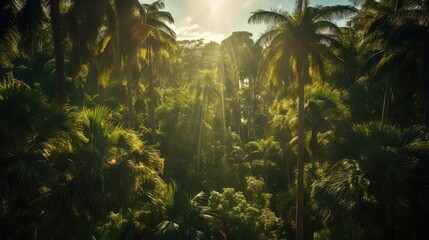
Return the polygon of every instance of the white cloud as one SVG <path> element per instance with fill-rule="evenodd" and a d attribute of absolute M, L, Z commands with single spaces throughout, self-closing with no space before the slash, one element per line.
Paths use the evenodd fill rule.
<path fill-rule="evenodd" d="M 226 36 L 222 33 L 216 33 L 208 31 L 203 31 L 199 25 L 195 23 L 194 22 L 193 18 L 189 17 L 186 17 L 178 23 L 170 25 L 170 26 L 176 33 L 178 41 L 179 40 L 190 40 L 203 39 L 207 42 L 213 41 L 218 42 L 220 43 L 225 37 Z"/>

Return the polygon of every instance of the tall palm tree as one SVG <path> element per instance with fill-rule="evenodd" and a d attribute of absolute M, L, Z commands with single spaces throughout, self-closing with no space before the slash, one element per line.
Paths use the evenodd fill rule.
<path fill-rule="evenodd" d="M 206 70 L 202 70 L 196 74 L 194 85 L 195 89 L 195 105 L 194 118 L 196 142 L 196 166 L 198 173 L 201 169 L 201 162 L 203 147 L 204 136 L 208 134 L 204 134 L 206 129 L 211 128 L 207 121 L 206 116 L 209 109 L 210 100 L 215 97 L 219 97 L 223 88 L 223 86 L 218 82 L 214 71 Z"/>
<path fill-rule="evenodd" d="M 175 45 L 175 41 L 176 33 L 167 25 L 175 22 L 170 12 L 162 11 L 165 5 L 163 0 L 159 0 L 149 4 L 142 4 L 142 7 L 140 11 L 141 17 L 140 21 L 137 25 L 140 32 L 136 33 L 139 35 L 144 34 L 143 40 L 140 47 L 145 49 L 146 55 L 141 57 L 143 68 L 147 68 L 145 77 L 148 83 L 149 107 L 149 122 L 151 130 L 151 140 L 154 144 L 158 141 L 157 134 L 157 126 L 155 117 L 156 99 L 155 94 L 156 76 L 155 74 L 156 66 L 168 68 L 171 58 L 168 54 L 172 53 Z M 159 71 L 159 76 L 166 72 Z"/>
<path fill-rule="evenodd" d="M 51 22 L 52 35 L 54 44 L 55 60 L 56 72 L 55 71 L 56 77 L 56 81 L 57 101 L 62 104 L 65 104 L 67 101 L 67 91 L 66 86 L 65 67 L 64 59 L 63 36 L 63 29 L 60 10 L 60 0 L 50 0 L 49 2 Z"/>
<path fill-rule="evenodd" d="M 223 66 L 222 73 L 226 75 L 224 80 L 228 87 L 226 98 L 231 98 L 231 92 L 240 92 L 239 85 L 244 85 L 244 81 L 247 80 L 248 90 L 246 95 L 247 115 L 247 139 L 252 140 L 255 128 L 254 124 L 255 120 L 256 84 L 257 76 L 259 69 L 259 62 L 262 50 L 260 46 L 254 44 L 251 33 L 247 32 L 234 32 L 231 36 L 222 41 L 221 50 L 223 57 L 222 61 Z M 241 114 L 237 113 L 237 125 L 239 125 L 238 120 L 241 121 Z M 238 109 L 235 111 L 241 111 L 241 103 L 236 103 Z"/>
<path fill-rule="evenodd" d="M 340 30 L 332 21 L 333 18 L 339 18 L 348 16 L 357 10 L 349 6 L 324 6 L 308 7 L 308 1 L 298 1 L 295 12 L 292 16 L 285 11 L 279 10 L 268 11 L 262 10 L 256 10 L 249 19 L 249 23 L 268 23 L 269 29 L 258 38 L 258 43 L 267 46 L 265 59 L 275 85 L 284 87 L 289 86 L 292 79 L 296 77 L 298 84 L 298 96 L 299 100 L 298 109 L 298 170 L 297 215 L 297 239 L 303 239 L 304 235 L 303 231 L 304 227 L 304 194 L 303 190 L 304 186 L 303 177 L 305 143 L 304 134 L 304 85 L 311 80 L 309 70 L 311 66 L 316 67 L 320 73 L 324 73 L 324 59 L 338 60 L 334 52 L 335 48 L 341 48 L 338 35 Z"/>

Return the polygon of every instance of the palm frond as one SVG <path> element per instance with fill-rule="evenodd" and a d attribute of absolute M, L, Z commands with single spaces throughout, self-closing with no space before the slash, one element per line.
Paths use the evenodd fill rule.
<path fill-rule="evenodd" d="M 363 227 L 370 224 L 370 216 L 365 210 L 377 204 L 374 198 L 368 194 L 368 189 L 369 181 L 363 177 L 363 174 L 357 163 L 351 160 L 345 160 L 332 166 L 329 176 L 322 181 L 318 181 L 313 184 L 312 192 L 313 206 L 320 213 L 324 223 L 330 226 L 334 229 L 339 227 L 348 232 L 353 236 L 357 237 L 361 236 Z M 341 224 L 347 222 L 351 224 Z"/>
<path fill-rule="evenodd" d="M 150 26 L 155 30 L 161 31 L 169 35 L 167 35 L 167 36 L 174 39 L 176 36 L 176 34 L 173 29 L 172 29 L 161 19 L 155 19 L 150 18 L 152 19 L 148 19 L 147 24 Z"/>
<path fill-rule="evenodd" d="M 21 35 L 20 42 L 20 48 L 26 53 L 31 53 L 40 49 L 43 36 L 43 30 L 48 19 L 45 14 L 45 10 L 43 6 L 43 2 L 40 0 L 33 1 L 26 1 L 18 13 L 16 22 L 17 24 L 17 28 Z"/>
<path fill-rule="evenodd" d="M 273 25 L 274 26 L 278 24 L 283 24 L 290 21 L 290 17 L 291 17 L 287 12 L 278 10 L 274 10 L 270 11 L 260 9 L 252 13 L 251 17 L 248 19 L 248 23 L 255 24 L 263 23 L 269 25 L 269 26 Z"/>
<path fill-rule="evenodd" d="M 309 7 L 304 13 L 304 18 L 311 19 L 311 21 L 331 21 L 340 19 L 344 19 L 352 16 L 358 12 L 358 11 L 355 7 L 349 6 L 339 5 L 336 5 L 332 6 L 321 6 Z"/>
<path fill-rule="evenodd" d="M 18 47 L 19 37 L 20 37 L 19 32 L 16 26 L 16 13 L 18 10 L 17 2 L 12 0 L 7 1 L 3 1 L 0 5 L 0 51 L 2 56 L 4 54 L 9 61 L 15 58 L 18 54 L 17 45 Z M 6 64 L 5 62 L 0 64 Z"/>
<path fill-rule="evenodd" d="M 334 23 L 330 21 L 323 20 L 315 22 L 315 26 L 318 30 L 320 32 L 324 32 L 329 31 L 327 32 L 332 33 L 337 34 L 341 32 L 341 29 Z"/>
<path fill-rule="evenodd" d="M 160 21 L 171 24 L 174 23 L 174 19 L 170 12 L 162 11 L 155 11 L 157 12 L 150 13 L 151 17 L 151 18 L 156 19 L 159 21 Z"/>
<path fill-rule="evenodd" d="M 331 194 L 331 203 L 341 205 L 345 196 L 337 198 L 334 194 L 353 194 L 356 204 L 361 201 L 367 201 L 360 213 L 371 217 L 372 221 L 380 226 L 379 237 L 389 238 L 395 235 L 406 236 L 411 230 L 416 215 L 415 200 L 418 194 L 413 190 L 413 186 L 427 186 L 425 178 L 415 170 L 421 167 L 425 168 L 426 164 L 418 160 L 426 157 L 429 150 L 429 145 L 421 139 L 426 139 L 427 132 L 424 128 L 416 126 L 403 129 L 396 125 L 371 122 L 370 123 L 349 125 L 336 132 L 337 136 L 330 144 L 326 150 L 328 159 L 335 160 L 330 175 L 327 179 L 337 175 L 344 180 L 337 179 L 323 186 L 330 188 L 326 193 Z M 349 166 L 354 166 L 360 175 L 357 179 L 363 182 L 351 188 L 346 184 L 339 186 L 335 185 L 344 183 L 353 176 L 354 171 L 345 171 L 338 169 L 338 165 L 344 169 Z M 359 224 L 363 227 L 372 229 L 372 225 L 368 225 L 363 218 Z M 352 193 L 355 189 L 361 189 L 359 193 Z M 328 209 L 335 209 L 335 206 L 325 207 Z M 416 182 L 416 178 L 421 180 L 424 182 Z M 398 232 L 396 226 L 401 226 Z"/>
<path fill-rule="evenodd" d="M 282 33 L 282 30 L 280 29 L 272 29 L 267 31 L 262 34 L 261 35 L 258 39 L 255 44 L 263 47 L 269 45 L 273 39 L 277 36 Z"/>
<path fill-rule="evenodd" d="M 155 230 L 155 234 L 161 237 L 161 239 L 176 239 L 181 235 L 180 232 L 180 228 L 178 224 L 174 222 L 169 220 L 164 220 L 166 221 L 163 221 L 157 225 Z"/>

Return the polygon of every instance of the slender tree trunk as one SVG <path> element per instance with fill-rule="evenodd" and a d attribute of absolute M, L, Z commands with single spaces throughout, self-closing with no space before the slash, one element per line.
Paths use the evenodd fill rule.
<path fill-rule="evenodd" d="M 62 44 L 62 29 L 60 11 L 59 0 L 50 0 L 50 8 L 51 24 L 53 37 L 55 57 L 56 75 L 56 89 L 57 99 L 58 103 L 63 104 L 67 103 L 67 95 L 66 84 L 65 71 L 64 56 L 64 52 Z"/>
<path fill-rule="evenodd" d="M 195 117 L 194 121 L 195 129 L 194 128 L 196 143 L 196 161 L 197 171 L 199 171 L 199 163 L 201 155 L 200 148 L 201 142 L 200 133 L 202 129 L 202 119 L 201 121 L 202 115 L 202 108 L 200 100 L 201 93 L 202 91 L 202 87 L 198 86 L 197 85 L 195 100 L 196 100 L 195 104 L 195 108 L 194 113 L 195 111 Z"/>
<path fill-rule="evenodd" d="M 201 104 L 200 99 L 202 91 L 202 88 L 199 86 L 198 85 L 196 89 L 195 100 L 195 105 L 194 112 L 195 114 L 193 119 L 193 123 L 195 127 L 195 133 L 198 134 L 200 116 L 201 108 Z"/>
<path fill-rule="evenodd" d="M 75 104 L 79 106 L 83 107 L 84 103 L 84 97 L 83 80 L 80 74 L 82 63 L 82 55 L 81 48 L 82 50 L 81 42 L 80 25 L 79 25 L 77 13 L 73 13 L 73 19 L 70 23 L 71 29 L 76 35 L 76 42 L 72 43 L 77 50 L 71 54 L 73 54 L 72 58 L 74 57 L 76 62 L 71 64 L 75 66 L 73 66 L 73 79 L 74 89 L 70 90 L 71 95 L 69 100 L 71 104 Z"/>
<path fill-rule="evenodd" d="M 237 134 L 241 137 L 239 138 L 243 138 L 243 136 L 241 134 L 241 103 L 240 98 L 241 97 L 237 96 L 237 100 L 236 113 L 236 122 Z M 240 86 L 242 86 L 241 83 L 240 79 L 239 82 L 239 91 L 241 90 Z"/>
<path fill-rule="evenodd" d="M 120 50 L 119 37 L 119 28 L 118 17 L 114 8 L 110 6 L 107 9 L 108 19 L 109 25 L 111 29 L 111 36 L 113 48 L 114 71 L 114 78 L 118 78 L 122 69 Z"/>
<path fill-rule="evenodd" d="M 296 215 L 297 227 L 296 240 L 304 240 L 304 164 L 305 150 L 304 117 L 304 87 L 305 83 L 309 80 L 308 60 L 306 54 L 301 58 L 297 60 L 302 63 L 300 69 L 299 67 L 298 92 L 299 101 L 298 108 L 298 158 L 297 167 L 298 171 L 297 178 L 297 211 Z"/>
<path fill-rule="evenodd" d="M 156 102 L 155 95 L 155 89 L 153 76 L 152 71 L 152 51 L 151 47 L 148 47 L 148 72 L 149 76 L 148 83 L 149 81 L 148 87 L 150 111 L 149 118 L 150 118 L 151 134 L 152 142 L 154 143 L 158 142 L 157 133 L 156 131 L 157 129 L 155 117 L 155 100 Z"/>
<path fill-rule="evenodd" d="M 221 113 L 223 132 L 223 139 L 225 142 L 226 134 L 226 128 L 225 109 L 225 75 L 224 77 L 225 72 L 223 58 L 221 61 L 221 68 L 219 71 L 222 87 L 221 94 Z"/>
<path fill-rule="evenodd" d="M 248 105 L 247 110 L 247 125 L 246 138 L 246 142 L 249 142 L 250 140 L 250 136 L 251 122 L 250 118 L 251 112 L 251 108 L 250 93 L 246 94 L 248 95 L 247 103 L 246 104 Z"/>
<path fill-rule="evenodd" d="M 256 111 L 257 107 L 256 92 L 256 77 L 252 78 L 253 83 L 252 84 L 252 91 L 251 89 L 252 97 L 252 113 L 251 117 L 252 121 L 252 129 L 251 136 L 252 134 L 252 139 L 256 138 L 256 123 L 255 125 L 256 119 Z"/>
<path fill-rule="evenodd" d="M 207 100 L 207 94 L 208 88 L 207 86 L 203 88 L 202 104 L 202 108 L 200 112 L 201 117 L 200 118 L 198 125 L 199 126 L 198 133 L 197 155 L 197 171 L 200 172 L 201 168 L 201 163 L 202 149 L 203 127 L 203 123 L 205 119 L 205 115 Z"/>
<path fill-rule="evenodd" d="M 248 103 L 248 134 L 247 132 L 248 137 L 248 141 L 251 141 L 252 137 L 252 133 L 253 127 L 252 119 L 253 101 L 253 96 L 252 91 L 253 93 L 253 87 L 252 80 L 249 76 L 248 80 L 249 82 L 249 89 L 248 94 L 249 98 Z"/>
<path fill-rule="evenodd" d="M 200 167 L 202 151 L 202 119 L 201 119 L 198 126 L 198 134 L 197 151 L 196 162 L 197 168 L 197 172 L 200 172 Z"/>

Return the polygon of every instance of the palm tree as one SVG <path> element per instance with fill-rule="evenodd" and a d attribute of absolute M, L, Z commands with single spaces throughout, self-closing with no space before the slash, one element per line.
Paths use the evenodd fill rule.
<path fill-rule="evenodd" d="M 69 107 L 61 107 L 48 102 L 47 98 L 38 91 L 32 89 L 22 82 L 12 79 L 0 82 L 0 109 L 2 113 L 0 119 L 0 140 L 2 144 L 0 148 L 0 179 L 2 205 L 6 210 L 2 215 L 2 222 L 9 224 L 10 230 L 1 229 L 6 236 L 15 239 L 31 239 L 40 223 L 41 212 L 36 201 L 42 197 L 40 188 L 49 186 L 54 175 L 54 160 L 56 156 L 67 151 L 67 146 L 77 131 L 74 124 L 74 115 Z"/>
<path fill-rule="evenodd" d="M 16 47 L 26 53 L 32 53 L 35 49 L 39 49 L 42 42 L 44 25 L 48 19 L 45 14 L 45 7 L 49 6 L 50 13 L 51 29 L 54 46 L 56 73 L 56 89 L 58 103 L 65 104 L 67 100 L 66 81 L 65 74 L 64 55 L 62 29 L 62 23 L 60 11 L 60 0 L 54 0 L 45 1 L 39 0 L 22 0 L 16 1 L 6 0 L 1 3 L 2 12 L 5 10 L 4 21 L 0 27 L 0 31 L 2 34 L 1 40 L 6 40 L 1 44 L 1 49 L 6 51 L 6 56 L 10 58 L 17 54 Z"/>
<path fill-rule="evenodd" d="M 308 7 L 308 1 L 297 1 L 295 13 L 291 16 L 287 12 L 279 10 L 267 11 L 263 10 L 259 10 L 253 13 L 249 19 L 249 23 L 264 23 L 268 24 L 270 28 L 258 39 L 258 43 L 264 45 L 268 45 L 266 52 L 266 65 L 271 72 L 274 85 L 285 87 L 289 85 L 292 78 L 296 76 L 298 83 L 298 172 L 297 215 L 297 239 L 303 239 L 303 235 L 304 223 L 303 218 L 304 214 L 303 209 L 304 205 L 303 184 L 304 153 L 305 149 L 304 128 L 304 85 L 312 80 L 309 73 L 310 66 L 316 67 L 322 74 L 324 71 L 324 59 L 338 60 L 334 52 L 335 48 L 341 48 L 338 35 L 340 30 L 332 21 L 333 18 L 339 18 L 348 16 L 357 10 L 349 6 L 324 6 Z"/>
<path fill-rule="evenodd" d="M 196 142 L 197 143 L 196 150 L 196 168 L 198 172 L 201 170 L 201 162 L 203 147 L 203 137 L 208 134 L 204 134 L 206 129 L 210 129 L 211 127 L 207 122 L 206 116 L 208 111 L 210 100 L 217 96 L 219 97 L 223 87 L 217 80 L 216 76 L 214 71 L 202 70 L 196 74 L 194 85 L 195 89 L 195 105 L 194 118 Z"/>
<path fill-rule="evenodd" d="M 103 72 L 111 80 L 115 81 L 121 85 L 125 82 L 128 90 L 133 87 L 132 81 L 136 81 L 139 76 L 138 69 L 139 65 L 137 60 L 142 40 L 135 33 L 135 24 L 137 18 L 142 18 L 143 10 L 141 4 L 138 0 L 124 0 L 120 1 L 96 0 L 95 2 L 81 1 L 72 1 L 70 8 L 66 15 L 68 35 L 67 35 L 71 42 L 70 63 L 75 83 L 78 87 L 79 91 L 78 95 L 84 96 L 84 91 L 79 73 L 82 67 L 90 68 L 97 72 Z M 128 109 L 128 126 L 134 127 L 135 116 L 134 116 L 132 96 L 127 93 L 124 99 L 124 104 Z M 95 83 L 102 85 L 107 86 L 100 81 Z M 102 78 L 94 77 L 95 82 Z M 145 28 L 145 35 L 149 31 Z M 98 57 L 95 56 L 98 49 Z"/>
<path fill-rule="evenodd" d="M 226 75 L 224 81 L 227 87 L 226 98 L 232 98 L 232 92 L 240 92 L 239 86 L 244 84 L 247 79 L 248 89 L 246 96 L 247 114 L 247 131 L 246 136 L 248 140 L 252 140 L 255 134 L 255 117 L 256 109 L 255 105 L 256 101 L 256 83 L 259 66 L 259 61 L 262 50 L 259 45 L 255 45 L 252 39 L 252 34 L 248 32 L 233 32 L 233 34 L 221 42 L 221 51 L 223 56 L 222 63 L 222 74 Z M 236 112 L 237 120 L 237 130 L 239 127 L 239 123 L 241 120 L 241 114 Z M 241 112 L 241 103 L 239 102 L 234 105 L 237 105 L 237 112 Z"/>
<path fill-rule="evenodd" d="M 72 162 L 71 166 L 65 169 L 61 175 L 60 180 L 49 189 L 39 201 L 44 210 L 45 214 L 43 219 L 45 224 L 41 227 L 40 232 L 44 238 L 51 236 L 58 238 L 66 238 L 82 236 L 91 236 L 99 224 L 107 219 L 110 212 L 120 213 L 126 215 L 131 207 L 140 207 L 147 202 L 148 195 L 154 194 L 158 189 L 158 182 L 162 182 L 158 175 L 162 170 L 163 166 L 159 154 L 146 146 L 133 131 L 120 128 L 112 118 L 112 112 L 105 107 L 97 107 L 93 109 L 85 109 L 80 112 L 77 121 L 79 139 L 73 144 L 74 150 L 68 155 Z M 145 189 L 140 194 L 140 189 Z M 51 230 L 55 225 L 55 231 Z"/>
<path fill-rule="evenodd" d="M 148 82 L 149 108 L 149 123 L 151 130 L 151 140 L 154 144 L 158 141 L 157 132 L 157 126 L 155 116 L 156 100 L 155 91 L 156 77 L 155 70 L 159 70 L 159 68 L 164 67 L 164 69 L 157 72 L 159 76 L 166 73 L 165 71 L 170 64 L 172 59 L 169 54 L 172 53 L 175 45 L 175 32 L 167 25 L 175 22 L 170 12 L 161 11 L 165 6 L 163 0 L 159 0 L 149 4 L 142 4 L 142 7 L 140 11 L 141 17 L 135 24 L 137 30 L 138 30 L 136 35 L 140 37 L 140 48 L 144 48 L 146 53 L 145 56 L 140 57 L 143 67 L 147 69 L 145 76 Z"/>
<path fill-rule="evenodd" d="M 16 28 L 15 20 L 16 22 L 16 16 L 15 12 L 16 10 L 16 6 L 14 1 L 2 1 L 0 4 L 0 53 L 0 63 L 2 68 L 9 66 L 11 61 L 18 55 L 17 47 L 17 43 L 19 39 L 19 34 Z"/>
<path fill-rule="evenodd" d="M 320 149 L 318 135 L 320 133 L 326 132 L 331 129 L 337 124 L 349 118 L 350 114 L 348 109 L 344 104 L 341 96 L 341 92 L 333 89 L 326 84 L 321 85 L 313 84 L 306 89 L 305 98 L 306 98 L 305 105 L 305 123 L 311 132 L 311 136 L 309 142 L 309 149 L 311 150 L 313 166 L 319 159 L 319 155 Z"/>
<path fill-rule="evenodd" d="M 166 205 L 165 214 L 165 219 L 158 224 L 155 230 L 156 235 L 160 237 L 160 239 L 187 239 L 191 240 L 210 239 L 225 239 L 225 235 L 222 230 L 223 228 L 221 220 L 207 204 L 207 198 L 203 192 L 199 192 L 195 196 L 187 198 L 183 191 L 178 186 L 174 181 L 168 185 L 168 190 L 163 197 L 163 201 Z"/>
<path fill-rule="evenodd" d="M 276 180 L 272 170 L 276 167 L 280 161 L 281 157 L 281 150 L 279 142 L 275 141 L 273 135 L 271 137 L 257 141 L 253 141 L 249 142 L 245 145 L 245 149 L 247 153 L 244 158 L 245 160 L 249 162 L 257 167 L 263 168 L 253 173 L 254 176 L 263 175 L 265 182 L 265 184 L 269 190 L 273 190 L 270 188 Z"/>
<path fill-rule="evenodd" d="M 429 167 L 426 160 L 429 153 L 428 135 L 426 127 L 416 126 L 403 128 L 396 125 L 371 122 L 360 124 L 352 124 L 341 127 L 328 145 L 324 160 L 329 161 L 332 165 L 327 176 L 313 185 L 312 195 L 313 203 L 327 227 L 332 229 L 333 234 L 340 234 L 344 237 L 348 235 L 352 239 L 408 239 L 413 236 L 417 239 L 424 239 L 428 237 L 426 229 L 421 223 L 422 219 L 427 218 L 428 210 L 427 206 L 421 203 L 428 201 L 427 187 L 428 176 L 424 169 Z"/>
<path fill-rule="evenodd" d="M 62 23 L 60 11 L 60 0 L 50 0 L 49 2 L 51 21 L 52 37 L 53 37 L 55 57 L 56 73 L 55 71 L 56 77 L 57 101 L 61 104 L 65 104 L 67 101 L 67 96 L 66 83 L 65 72 L 64 55 L 62 27 Z"/>
<path fill-rule="evenodd" d="M 427 25 L 427 10 L 425 1 L 386 0 L 382 1 L 367 0 L 362 2 L 362 9 L 352 22 L 353 26 L 363 32 L 362 36 L 362 49 L 370 53 L 366 65 L 367 69 L 372 70 L 371 78 L 376 81 L 385 80 L 385 85 L 381 121 L 386 122 L 389 114 L 394 113 L 400 118 L 419 117 L 426 120 L 428 102 L 427 89 L 427 70 L 428 62 L 426 56 L 429 39 L 426 29 Z M 401 108 L 395 111 L 391 110 L 391 104 Z"/>
<path fill-rule="evenodd" d="M 79 130 L 80 139 L 76 141 L 75 151 L 70 154 L 69 158 L 73 161 L 73 165 L 67 170 L 69 177 L 63 179 L 61 183 L 53 186 L 45 195 L 45 198 L 41 203 L 46 212 L 44 219 L 46 225 L 40 230 L 41 234 L 46 234 L 60 238 L 69 238 L 81 235 L 90 236 L 98 223 L 107 218 L 109 211 L 109 200 L 117 199 L 112 196 L 108 197 L 109 192 L 107 186 L 109 171 L 113 172 L 116 164 L 126 167 L 125 161 L 129 159 L 122 159 L 118 156 L 119 152 L 112 149 L 118 145 L 122 132 L 111 120 L 110 111 L 104 107 L 98 107 L 93 110 L 85 109 L 78 116 L 77 123 Z M 124 177 L 123 180 L 129 184 L 128 186 L 120 186 L 123 188 L 120 192 L 133 186 L 133 182 L 128 182 L 128 178 Z M 57 226 L 54 231 L 49 232 L 49 227 Z M 75 224 L 84 220 L 85 224 Z M 78 213 L 74 209 L 79 209 Z"/>

